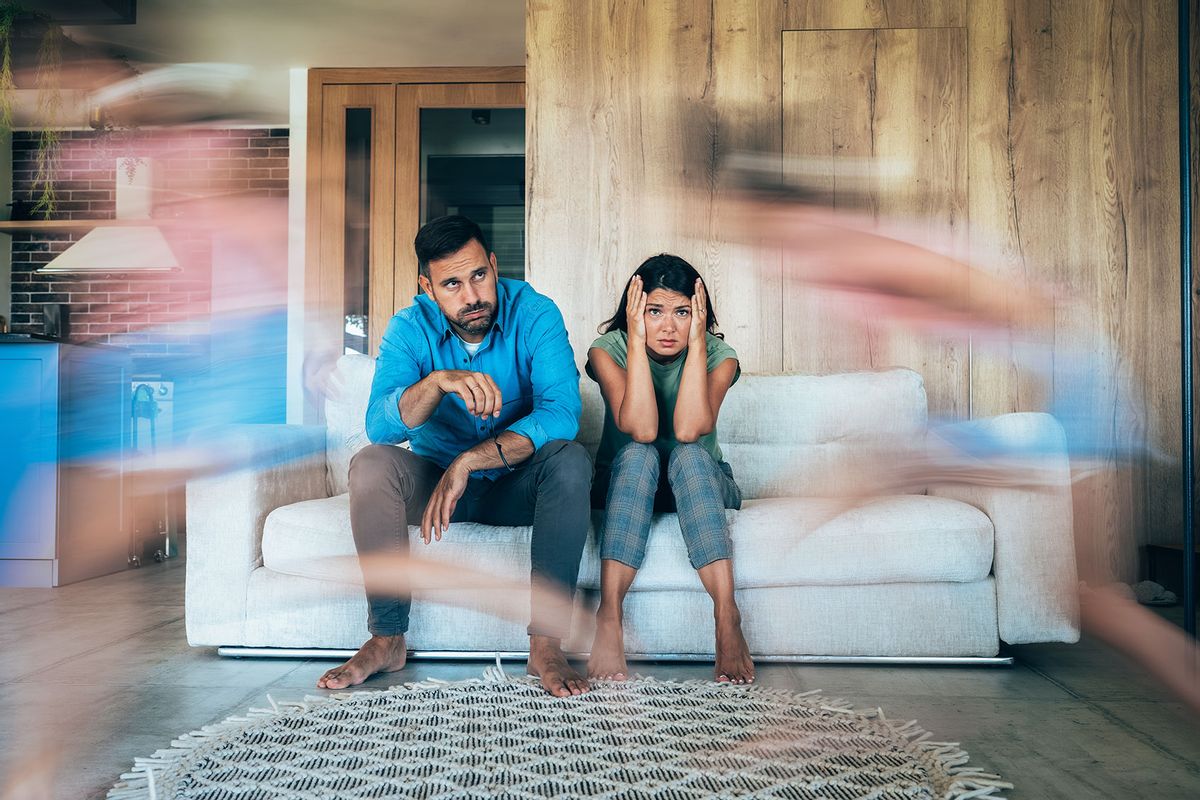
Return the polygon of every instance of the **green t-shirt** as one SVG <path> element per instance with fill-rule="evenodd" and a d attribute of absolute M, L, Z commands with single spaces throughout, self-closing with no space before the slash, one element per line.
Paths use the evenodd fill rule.
<path fill-rule="evenodd" d="M 674 436 L 673 421 L 678 390 L 687 353 L 686 348 L 670 363 L 660 363 L 651 357 L 649 364 L 658 407 L 659 431 L 654 444 L 664 458 L 679 444 Z M 596 456 L 596 469 L 608 469 L 617 452 L 633 439 L 617 428 L 610 408 L 605 401 L 605 415 L 603 429 Z M 627 336 L 625 331 L 615 330 L 599 336 L 590 347 L 604 350 L 621 368 L 626 368 Z M 719 364 L 728 359 L 738 359 L 735 350 L 718 337 L 708 332 L 706 336 L 707 356 L 707 370 L 711 373 Z M 723 460 L 715 429 L 697 441 L 719 462 Z M 589 363 L 585 369 L 590 378 L 596 380 Z M 735 371 L 733 383 L 740 377 L 740 365 Z"/>

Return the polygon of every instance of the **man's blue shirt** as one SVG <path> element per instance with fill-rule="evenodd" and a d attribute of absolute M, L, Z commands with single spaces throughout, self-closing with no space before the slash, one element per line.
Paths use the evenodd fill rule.
<path fill-rule="evenodd" d="M 432 298 L 423 294 L 416 296 L 413 304 L 393 316 L 382 339 L 366 415 L 366 433 L 373 443 L 396 444 L 410 440 L 412 451 L 446 468 L 455 457 L 483 440 L 507 430 L 530 438 L 536 450 L 552 439 L 572 440 L 577 434 L 581 407 L 578 372 L 561 313 L 553 302 L 522 281 L 500 278 L 497 284 L 497 308 L 493 327 L 486 335 L 474 357 L 469 354 Z M 399 413 L 399 400 L 406 389 L 434 371 L 455 369 L 487 373 L 500 388 L 504 405 L 499 418 L 482 420 L 471 415 L 458 395 L 446 394 L 428 420 L 415 427 L 406 426 Z M 502 468 L 475 473 L 478 477 L 493 478 L 507 471 Z"/>

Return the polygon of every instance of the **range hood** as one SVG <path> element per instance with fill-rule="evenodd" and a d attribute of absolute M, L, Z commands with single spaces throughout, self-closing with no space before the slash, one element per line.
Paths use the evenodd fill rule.
<path fill-rule="evenodd" d="M 97 226 L 39 270 L 37 274 L 60 275 L 64 274 L 155 273 L 178 271 L 180 266 L 159 228 L 151 225 Z"/>

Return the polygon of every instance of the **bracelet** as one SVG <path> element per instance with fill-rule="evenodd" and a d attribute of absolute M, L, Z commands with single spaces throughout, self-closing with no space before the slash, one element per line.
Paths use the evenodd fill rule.
<path fill-rule="evenodd" d="M 497 437 L 493 437 L 493 441 L 503 464 L 507 471 L 511 473 L 514 469 L 507 460 Z"/>

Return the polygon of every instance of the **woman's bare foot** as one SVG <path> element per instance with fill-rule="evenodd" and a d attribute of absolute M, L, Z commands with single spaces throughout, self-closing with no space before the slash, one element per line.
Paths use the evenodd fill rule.
<path fill-rule="evenodd" d="M 317 682 L 317 687 L 323 689 L 340 689 L 360 684 L 376 673 L 398 671 L 405 666 L 407 655 L 404 635 L 395 636 L 372 636 L 349 661 L 326 672 Z"/>
<path fill-rule="evenodd" d="M 624 651 L 622 621 L 620 613 L 612 614 L 601 606 L 596 617 L 596 631 L 588 664 L 588 673 L 590 678 L 624 681 L 627 675 L 627 665 Z"/>
<path fill-rule="evenodd" d="M 754 682 L 755 672 L 754 665 L 740 627 L 741 620 L 740 613 L 736 607 L 729 611 L 724 611 L 716 613 L 716 655 L 714 672 L 718 682 L 726 682 L 738 684 L 745 684 Z"/>
<path fill-rule="evenodd" d="M 542 686 L 551 694 L 558 697 L 567 697 L 581 694 L 588 691 L 590 687 L 586 679 L 571 667 L 561 649 L 560 640 L 544 636 L 536 636 L 530 635 L 530 651 L 527 669 L 528 674 L 540 677 Z"/>

